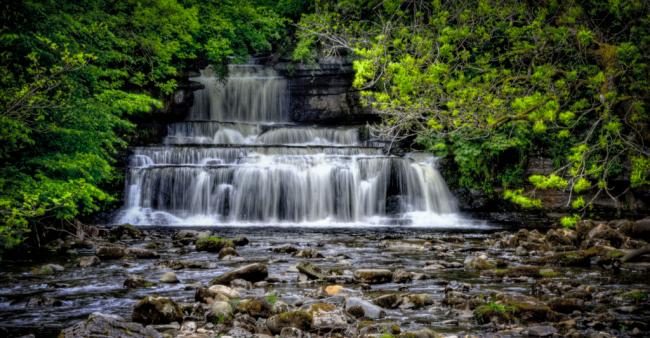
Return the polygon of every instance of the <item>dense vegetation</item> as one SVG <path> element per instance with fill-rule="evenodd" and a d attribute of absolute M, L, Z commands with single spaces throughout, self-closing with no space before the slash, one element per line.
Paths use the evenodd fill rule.
<path fill-rule="evenodd" d="M 535 189 L 558 189 L 572 192 L 566 203 L 577 212 L 563 221 L 569 226 L 589 209 L 592 200 L 603 194 L 615 199 L 628 189 L 648 189 L 650 164 L 647 132 L 650 67 L 650 5 L 644 0 L 620 1 L 412 1 L 346 0 L 342 1 L 260 0 L 171 0 L 81 1 L 7 1 L 1 5 L 0 60 L 0 250 L 20 243 L 28 233 L 34 234 L 50 227 L 59 228 L 116 200 L 105 188 L 121 181 L 121 174 L 114 169 L 116 153 L 126 144 L 134 126 L 128 116 L 147 113 L 162 106 L 161 100 L 173 92 L 184 71 L 209 63 L 217 65 L 245 60 L 250 54 L 292 54 L 294 61 L 313 62 L 322 55 L 343 54 L 353 59 L 356 75 L 354 86 L 360 90 L 364 100 L 385 117 L 375 132 L 396 141 L 413 140 L 417 145 L 451 159 L 459 171 L 457 185 L 490 192 L 503 191 L 503 197 L 526 207 L 540 206 Z M 552 174 L 526 177 L 525 170 L 529 157 L 539 155 L 553 157 L 555 170 Z"/>
<path fill-rule="evenodd" d="M 356 74 L 354 84 L 368 103 L 385 118 L 377 133 L 394 140 L 413 139 L 428 150 L 452 159 L 457 169 L 459 186 L 492 192 L 501 191 L 503 197 L 525 207 L 540 207 L 542 202 L 535 195 L 536 189 L 557 189 L 570 192 L 566 205 L 576 210 L 574 215 L 563 218 L 563 224 L 570 226 L 588 211 L 594 199 L 605 195 L 619 203 L 619 196 L 629 189 L 647 189 L 649 184 L 648 113 L 650 67 L 650 3 L 642 0 L 622 1 L 593 0 L 589 1 L 372 1 L 351 0 L 334 3 L 321 1 L 314 14 L 304 16 L 300 23 L 300 41 L 293 55 L 296 60 L 310 61 L 317 57 L 316 49 L 328 54 L 353 55 Z M 530 157 L 537 155 L 553 157 L 554 173 L 526 177 L 526 165 Z"/>
<path fill-rule="evenodd" d="M 62 229 L 79 217 L 99 210 L 117 198 L 107 192 L 106 187 L 121 181 L 120 173 L 114 169 L 115 155 L 135 126 L 128 119 L 129 115 L 147 113 L 161 106 L 161 99 L 173 92 L 178 77 L 195 62 L 223 64 L 232 59 L 242 60 L 251 54 L 267 53 L 286 36 L 287 17 L 295 16 L 302 6 L 302 1 L 226 0 L 219 1 L 177 0 L 133 0 L 119 1 L 91 0 L 85 1 L 5 1 L 1 5 L 0 60 L 0 249 L 14 246 L 22 241 L 30 231 L 32 235 L 49 228 Z"/>

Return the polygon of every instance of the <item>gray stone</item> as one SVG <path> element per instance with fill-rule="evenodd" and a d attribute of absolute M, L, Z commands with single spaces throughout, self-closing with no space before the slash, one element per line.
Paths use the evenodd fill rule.
<path fill-rule="evenodd" d="M 77 263 L 79 267 L 85 268 L 87 267 L 99 265 L 101 263 L 100 259 L 96 256 L 87 256 L 79 258 L 78 263 Z"/>
<path fill-rule="evenodd" d="M 532 326 L 528 327 L 527 332 L 528 330 L 528 336 L 535 337 L 548 337 L 558 333 L 557 329 L 551 326 L 545 325 L 534 325 L 536 326 Z"/>
<path fill-rule="evenodd" d="M 88 319 L 77 323 L 70 327 L 63 330 L 58 337 L 65 338 L 107 337 L 152 338 L 162 338 L 161 334 L 152 328 L 146 327 L 138 323 L 128 322 L 122 317 L 115 315 L 110 315 L 98 313 L 92 313 Z"/>
<path fill-rule="evenodd" d="M 264 280 L 268 277 L 268 269 L 266 265 L 261 263 L 253 263 L 227 272 L 222 275 L 215 278 L 211 281 L 211 284 L 217 284 L 228 285 L 232 281 L 236 279 L 242 279 L 251 282 L 256 282 Z"/>
<path fill-rule="evenodd" d="M 146 296 L 137 303 L 134 307 L 132 317 L 132 321 L 147 324 L 164 324 L 174 322 L 181 322 L 183 318 L 183 313 L 180 306 L 170 299 L 166 297 Z"/>
<path fill-rule="evenodd" d="M 179 280 L 174 272 L 166 272 L 161 276 L 160 281 L 160 282 L 165 283 L 178 283 L 179 281 Z"/>
<path fill-rule="evenodd" d="M 355 297 L 351 297 L 346 300 L 345 307 L 346 311 L 356 316 L 359 315 L 366 318 L 371 319 L 379 319 L 385 317 L 385 311 L 378 306 L 360 298 Z"/>
<path fill-rule="evenodd" d="M 364 283 L 373 284 L 377 284 L 389 282 L 393 279 L 393 274 L 390 270 L 386 269 L 359 269 L 354 272 L 354 277 L 359 281 Z"/>

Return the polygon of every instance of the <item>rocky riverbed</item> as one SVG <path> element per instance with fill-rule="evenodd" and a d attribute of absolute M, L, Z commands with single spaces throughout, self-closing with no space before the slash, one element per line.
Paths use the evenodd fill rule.
<path fill-rule="evenodd" d="M 478 230 L 461 232 L 406 228 L 346 229 L 272 228 L 170 229 L 138 229 L 128 226 L 97 230 L 91 237 L 62 240 L 49 244 L 53 253 L 47 261 L 4 260 L 0 277 L 0 335 L 5 336 L 25 335 L 71 337 L 105 336 L 114 337 L 431 337 L 473 335 L 571 337 L 650 336 L 650 283 L 650 262 L 646 230 L 650 219 L 638 221 L 581 222 L 575 230 Z"/>

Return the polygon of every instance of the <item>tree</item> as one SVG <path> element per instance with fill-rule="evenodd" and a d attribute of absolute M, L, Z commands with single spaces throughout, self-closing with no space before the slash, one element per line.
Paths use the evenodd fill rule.
<path fill-rule="evenodd" d="M 472 1 L 348 1 L 317 6 L 318 13 L 304 16 L 299 24 L 301 40 L 294 56 L 303 61 L 311 55 L 304 50 L 320 49 L 325 53 L 352 53 L 356 75 L 354 84 L 361 92 L 366 103 L 383 116 L 383 123 L 374 129 L 377 134 L 390 140 L 415 139 L 415 143 L 441 156 L 449 156 L 458 168 L 460 186 L 493 191 L 495 187 L 503 187 L 503 197 L 525 207 L 542 206 L 535 196 L 536 189 L 557 189 L 570 192 L 567 204 L 575 210 L 575 215 L 565 218 L 562 223 L 570 225 L 589 209 L 594 199 L 603 194 L 618 202 L 619 195 L 628 189 L 647 187 L 650 165 L 647 128 L 648 116 L 645 110 L 648 102 L 650 5 L 643 1 L 613 2 L 609 1 L 537 2 L 476 0 Z M 523 177 L 528 157 L 538 152 L 553 158 L 555 170 L 552 174 Z M 627 174 L 627 187 L 619 190 L 614 183 Z M 355 3 L 356 12 L 348 9 L 348 3 Z M 524 191 L 527 180 L 534 189 Z"/>

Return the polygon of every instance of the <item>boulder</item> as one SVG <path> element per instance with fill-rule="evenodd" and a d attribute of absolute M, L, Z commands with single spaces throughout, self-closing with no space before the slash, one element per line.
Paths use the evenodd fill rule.
<path fill-rule="evenodd" d="M 312 328 L 316 330 L 332 331 L 339 330 L 343 330 L 347 328 L 347 318 L 343 311 L 332 304 L 326 303 L 317 303 L 310 306 L 309 312 L 312 316 Z"/>
<path fill-rule="evenodd" d="M 480 254 L 475 256 L 467 256 L 464 261 L 464 265 L 467 270 L 488 270 L 496 268 L 496 263 L 488 259 L 487 255 L 483 254 Z"/>
<path fill-rule="evenodd" d="M 323 288 L 323 290 L 324 294 L 328 296 L 334 296 L 339 294 L 343 288 L 343 286 L 339 285 L 329 285 Z"/>
<path fill-rule="evenodd" d="M 96 256 L 102 259 L 120 259 L 126 255 L 126 250 L 124 247 L 116 245 L 101 245 L 96 248 Z"/>
<path fill-rule="evenodd" d="M 237 312 L 244 313 L 254 318 L 265 318 L 269 317 L 272 313 L 272 306 L 266 299 L 262 298 L 256 298 L 252 299 L 248 299 L 241 302 L 237 306 Z"/>
<path fill-rule="evenodd" d="M 359 269 L 354 272 L 355 278 L 359 281 L 364 283 L 373 284 L 377 284 L 390 282 L 393 278 L 393 272 L 387 269 Z"/>
<path fill-rule="evenodd" d="M 293 256 L 303 258 L 323 258 L 325 257 L 316 250 L 311 248 L 307 248 L 309 249 L 303 249 L 298 251 L 293 254 Z"/>
<path fill-rule="evenodd" d="M 113 238 L 118 239 L 141 239 L 145 237 L 144 233 L 130 224 L 122 224 L 110 230 L 110 234 Z"/>
<path fill-rule="evenodd" d="M 305 262 L 300 262 L 296 267 L 297 270 L 308 277 L 308 279 L 317 280 L 322 280 L 327 279 L 328 276 L 318 267 L 315 265 L 311 263 Z"/>
<path fill-rule="evenodd" d="M 125 250 L 127 255 L 142 259 L 150 259 L 159 258 L 160 256 L 156 251 L 148 249 L 136 247 L 132 247 Z"/>
<path fill-rule="evenodd" d="M 99 265 L 101 262 L 98 256 L 86 256 L 84 257 L 80 257 L 77 263 L 78 266 L 84 268 Z"/>
<path fill-rule="evenodd" d="M 212 294 L 216 295 L 220 295 L 228 299 L 234 299 L 239 298 L 241 297 L 240 293 L 236 290 L 227 286 L 221 285 L 213 285 L 208 288 L 208 291 Z"/>
<path fill-rule="evenodd" d="M 274 253 L 293 254 L 299 251 L 299 250 L 297 247 L 289 245 L 282 245 L 284 246 L 276 247 L 275 247 L 271 249 Z"/>
<path fill-rule="evenodd" d="M 195 245 L 197 251 L 219 252 L 225 247 L 234 247 L 233 241 L 219 237 L 213 236 L 207 236 L 205 237 L 199 237 L 196 241 Z"/>
<path fill-rule="evenodd" d="M 412 281 L 413 279 L 413 273 L 402 269 L 398 269 L 393 273 L 393 277 L 392 278 L 394 283 L 407 283 Z"/>
<path fill-rule="evenodd" d="M 642 219 L 635 222 L 628 222 L 621 226 L 620 231 L 624 234 L 630 237 L 638 239 L 642 239 L 650 243 L 650 216 Z"/>
<path fill-rule="evenodd" d="M 235 249 L 236 248 L 230 247 L 225 247 L 221 249 L 218 254 L 219 259 L 222 259 L 228 256 L 239 256 L 239 255 Z"/>
<path fill-rule="evenodd" d="M 402 297 L 399 307 L 403 309 L 418 309 L 423 307 L 432 305 L 434 302 L 433 297 L 429 294 L 419 293 L 421 294 L 409 294 Z"/>
<path fill-rule="evenodd" d="M 146 296 L 135 304 L 132 315 L 132 321 L 147 325 L 150 324 L 165 324 L 173 322 L 182 322 L 183 314 L 181 307 L 169 298 L 165 297 L 151 296 Z"/>
<path fill-rule="evenodd" d="M 606 224 L 599 224 L 588 232 L 585 240 L 582 245 L 583 249 L 590 247 L 603 241 L 612 246 L 618 248 L 622 245 L 625 239 L 623 235 L 613 228 Z"/>
<path fill-rule="evenodd" d="M 241 236 L 232 240 L 233 244 L 236 246 L 244 246 L 248 245 L 250 241 L 249 240 L 247 237 Z"/>
<path fill-rule="evenodd" d="M 177 283 L 180 281 L 179 280 L 174 272 L 168 271 L 163 274 L 160 279 L 160 282 L 165 283 Z"/>
<path fill-rule="evenodd" d="M 417 330 L 413 331 L 407 331 L 402 333 L 397 337 L 402 338 L 437 338 L 441 336 L 435 333 L 437 332 L 427 328 Z"/>
<path fill-rule="evenodd" d="M 256 282 L 264 280 L 268 277 L 268 270 L 267 265 L 260 263 L 253 263 L 227 272 L 213 279 L 210 284 L 213 285 L 215 284 L 228 285 L 234 280 L 238 279 L 242 279 L 251 282 Z"/>
<path fill-rule="evenodd" d="M 109 337 L 147 338 L 162 338 L 161 334 L 152 328 L 144 326 L 138 323 L 128 322 L 123 318 L 119 316 L 99 313 L 93 313 L 85 320 L 77 323 L 72 326 L 62 330 L 58 337 L 63 338 Z"/>
<path fill-rule="evenodd" d="M 585 308 L 585 304 L 582 299 L 567 297 L 558 297 L 551 299 L 548 303 L 549 307 L 554 311 L 561 313 L 566 313 L 568 314 L 574 311 L 583 311 Z"/>
<path fill-rule="evenodd" d="M 313 317 L 310 313 L 306 311 L 299 310 L 297 311 L 293 311 L 281 313 L 273 316 L 267 319 L 266 325 L 270 331 L 274 334 L 280 334 L 284 328 L 295 328 L 300 330 L 307 331 L 312 328 Z"/>
<path fill-rule="evenodd" d="M 372 300 L 373 303 L 383 308 L 392 309 L 397 308 L 400 304 L 402 299 L 400 295 L 393 293 L 392 294 L 388 294 L 377 297 Z"/>
<path fill-rule="evenodd" d="M 64 267 L 58 264 L 49 263 L 41 266 L 33 270 L 33 273 L 37 275 L 50 275 L 55 273 L 64 271 L 65 269 Z"/>
<path fill-rule="evenodd" d="M 123 286 L 127 288 L 134 288 L 147 287 L 153 285 L 153 283 L 151 282 L 146 281 L 142 276 L 138 275 L 130 274 L 132 275 L 128 275 L 127 279 L 124 281 Z"/>
<path fill-rule="evenodd" d="M 527 330 L 528 336 L 533 337 L 548 337 L 556 335 L 558 332 L 558 330 L 552 326 L 546 325 L 536 325 L 534 326 L 530 326 Z"/>
<path fill-rule="evenodd" d="M 346 300 L 345 307 L 346 311 L 350 314 L 356 317 L 364 317 L 370 319 L 379 319 L 385 317 L 385 311 L 378 306 L 368 301 L 355 297 L 350 297 Z"/>
<path fill-rule="evenodd" d="M 546 264 L 558 266 L 582 266 L 587 267 L 591 265 L 591 261 L 592 257 L 598 256 L 601 252 L 600 248 L 594 247 L 584 250 L 580 250 L 560 252 L 554 254 L 531 261 L 531 262 L 539 264 Z"/>
<path fill-rule="evenodd" d="M 225 321 L 227 321 L 231 319 L 233 315 L 233 309 L 229 302 L 223 301 L 216 301 L 210 304 L 210 309 L 206 317 L 208 321 L 212 322 L 216 324 L 221 324 Z"/>

